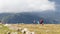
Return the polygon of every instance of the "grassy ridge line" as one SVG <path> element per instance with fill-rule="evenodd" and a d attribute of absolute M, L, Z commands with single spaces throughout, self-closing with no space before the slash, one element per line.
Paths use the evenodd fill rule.
<path fill-rule="evenodd" d="M 36 34 L 60 34 L 60 24 L 44 24 L 43 26 L 40 24 L 19 24 L 19 27 L 22 28 L 27 28 L 31 31 L 34 31 L 35 33 Z"/>
<path fill-rule="evenodd" d="M 28 28 L 29 31 L 34 31 L 35 33 L 36 34 L 60 34 L 60 24 L 44 24 L 43 26 L 40 24 L 9 24 L 14 27 L 15 27 L 15 26 L 19 28 L 23 28 L 21 29 L 26 28 Z M 0 34 L 5 34 L 4 30 L 5 32 L 5 30 L 13 32 L 14 31 L 5 26 L 3 26 L 5 24 L 1 24 L 0 26 L 2 26 L 4 27 L 0 28 Z M 21 32 L 18 33 L 21 34 Z"/>

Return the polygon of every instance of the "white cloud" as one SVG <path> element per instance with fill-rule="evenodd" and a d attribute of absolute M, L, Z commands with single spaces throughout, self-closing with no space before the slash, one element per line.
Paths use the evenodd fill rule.
<path fill-rule="evenodd" d="M 55 2 L 53 2 L 46 0 L 0 0 L 0 12 L 17 12 L 30 11 L 42 11 L 51 10 L 55 10 Z"/>

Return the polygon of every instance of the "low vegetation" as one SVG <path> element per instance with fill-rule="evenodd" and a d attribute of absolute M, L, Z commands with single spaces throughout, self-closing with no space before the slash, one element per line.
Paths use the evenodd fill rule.
<path fill-rule="evenodd" d="M 17 31 L 17 30 L 10 29 L 12 26 L 14 29 L 15 25 L 17 28 L 23 28 L 21 29 L 26 28 L 30 31 L 33 32 L 35 32 L 35 34 L 60 34 L 60 24 L 43 24 L 45 25 L 37 24 L 11 24 L 11 26 L 7 27 L 9 26 L 4 26 L 4 24 L 0 24 L 0 34 L 7 34 L 8 30 L 9 31 L 12 33 L 13 32 L 17 32 L 18 34 L 22 34 L 21 31 Z"/>

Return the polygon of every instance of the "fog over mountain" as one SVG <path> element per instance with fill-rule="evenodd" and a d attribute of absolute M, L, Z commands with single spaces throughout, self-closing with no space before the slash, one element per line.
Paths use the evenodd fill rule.
<path fill-rule="evenodd" d="M 22 0 L 0 0 L 0 21 L 2 21 L 2 23 L 25 23 L 30 24 L 28 23 L 33 23 L 33 20 L 36 20 L 36 24 L 38 20 L 39 21 L 41 19 L 43 19 L 45 24 L 60 24 L 60 0 L 35 0 L 37 1 L 33 0 L 28 0 L 30 1 L 27 0 L 23 1 L 25 0 L 20 1 Z M 11 1 L 12 1 L 12 2 L 11 3 Z M 13 1 L 14 1 L 14 2 L 13 3 Z M 38 3 L 38 1 L 39 1 L 39 2 Z M 41 2 L 40 3 L 40 1 L 41 1 Z M 31 4 L 31 2 L 32 2 L 32 3 Z"/>

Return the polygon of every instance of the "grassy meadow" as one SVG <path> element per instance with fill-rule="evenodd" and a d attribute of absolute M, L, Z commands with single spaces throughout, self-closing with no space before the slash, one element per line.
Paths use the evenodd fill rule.
<path fill-rule="evenodd" d="M 60 24 L 44 24 L 43 26 L 40 24 L 10 24 L 7 26 L 3 26 L 6 24 L 0 24 L 0 34 L 7 34 L 7 32 L 12 32 L 10 33 L 15 32 L 19 33 L 17 34 L 22 34 L 21 31 L 17 31 L 18 28 L 23 28 L 21 29 L 26 28 L 30 31 L 33 32 L 35 32 L 35 34 L 60 34 Z"/>

